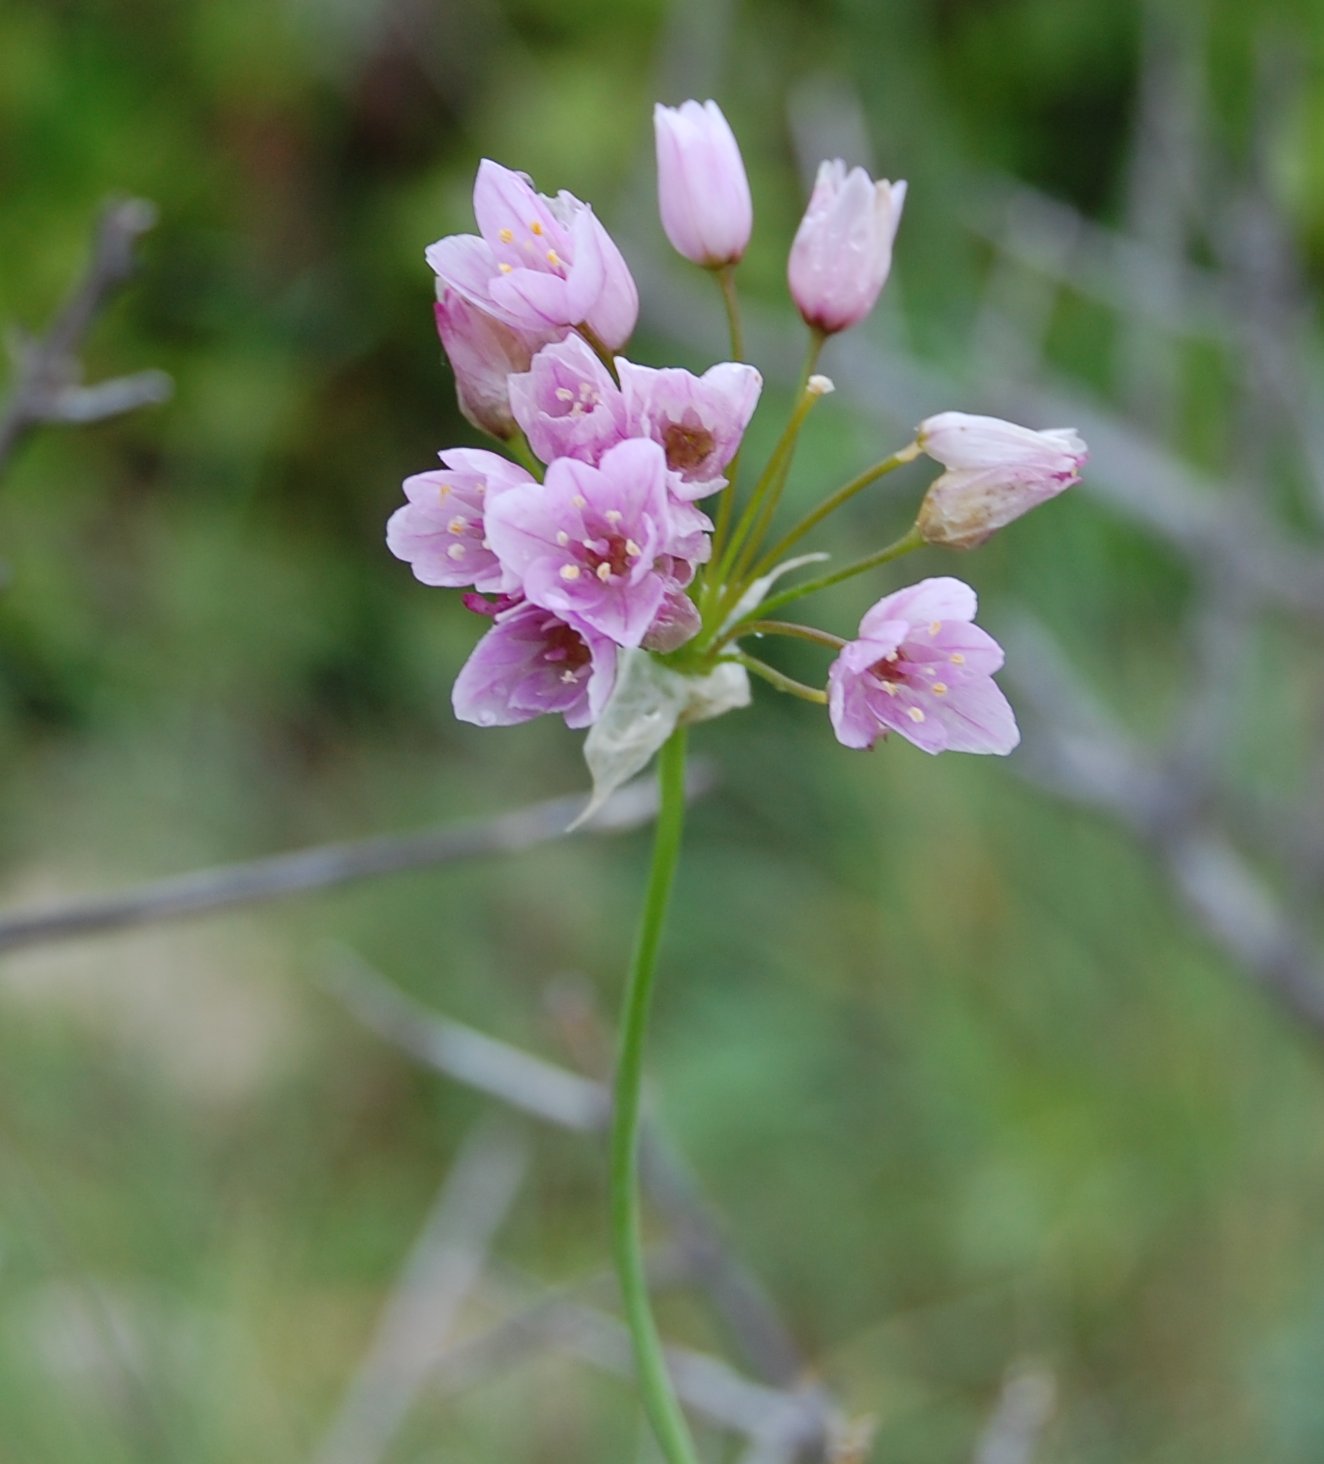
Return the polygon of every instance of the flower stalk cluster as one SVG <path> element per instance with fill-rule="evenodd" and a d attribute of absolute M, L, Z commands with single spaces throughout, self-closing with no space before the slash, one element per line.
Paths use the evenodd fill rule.
<path fill-rule="evenodd" d="M 638 316 L 638 292 L 624 257 L 590 207 L 567 192 L 542 196 L 527 177 L 486 159 L 479 167 L 473 197 L 477 233 L 445 236 L 425 252 L 436 277 L 436 325 L 453 370 L 461 413 L 511 454 L 466 447 L 442 451 L 440 468 L 411 475 L 387 529 L 388 545 L 424 585 L 455 588 L 486 628 L 453 686 L 455 715 L 479 726 L 509 725 L 552 713 L 588 733 L 586 750 L 598 800 L 662 748 L 663 804 L 656 860 L 626 1002 L 613 1139 L 613 1227 L 622 1288 L 638 1358 L 641 1390 L 668 1464 L 693 1464 L 693 1448 L 669 1385 L 649 1312 L 638 1243 L 637 1126 L 644 1020 L 679 837 L 685 725 L 747 704 L 750 672 L 776 689 L 824 706 L 838 741 L 861 750 L 895 734 L 926 752 L 1008 753 L 1019 741 L 1014 714 L 993 679 L 1004 658 L 995 640 L 975 624 L 975 592 L 955 577 L 935 576 L 882 595 L 848 638 L 779 617 L 783 608 L 928 545 L 966 551 L 1078 480 L 1086 446 L 1071 429 L 1041 430 L 945 410 L 788 526 L 778 521 L 804 421 L 833 386 L 816 368 L 826 341 L 867 319 L 887 281 L 907 186 L 824 161 L 787 259 L 789 294 L 810 331 L 801 388 L 766 464 L 743 495 L 736 480 L 741 446 L 762 394 L 762 376 L 743 356 L 735 277 L 754 225 L 750 191 L 736 137 L 713 101 L 655 110 L 660 216 L 677 253 L 716 277 L 733 352 L 702 374 L 638 363 L 625 354 Z M 924 494 L 911 530 L 849 564 L 797 580 L 820 524 L 882 479 L 927 456 L 944 469 Z M 803 684 L 745 648 L 751 638 L 796 637 L 824 650 L 821 683 Z"/>

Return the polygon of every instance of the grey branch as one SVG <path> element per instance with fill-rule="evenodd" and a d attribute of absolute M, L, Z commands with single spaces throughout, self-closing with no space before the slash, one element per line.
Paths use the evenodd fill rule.
<path fill-rule="evenodd" d="M 390 835 L 327 845 L 191 873 L 146 884 L 117 894 L 42 910 L 0 913 L 0 954 L 25 947 L 78 938 L 274 900 L 368 878 L 462 860 L 517 852 L 566 837 L 568 824 L 583 810 L 584 795 L 576 794 L 548 800 L 489 819 L 450 825 L 411 834 Z M 622 789 L 575 835 L 619 833 L 647 823 L 655 816 L 658 798 L 650 780 L 643 777 Z M 687 784 L 690 797 L 700 796 L 713 785 L 712 771 L 697 764 Z"/>
<path fill-rule="evenodd" d="M 427 1009 L 350 953 L 341 951 L 327 973 L 327 985 L 360 1021 L 422 1063 L 546 1123 L 580 1132 L 604 1130 L 610 1111 L 610 1095 L 606 1087 Z M 748 1364 L 781 1389 L 793 1387 L 808 1371 L 805 1359 L 763 1287 L 726 1244 L 718 1222 L 682 1156 L 650 1122 L 645 1128 L 643 1178 L 653 1200 L 674 1224 L 689 1266 L 697 1275 Z"/>
<path fill-rule="evenodd" d="M 378 1328 L 348 1388 L 337 1415 L 315 1457 L 317 1464 L 378 1464 L 384 1458 L 454 1328 L 461 1309 L 481 1278 L 493 1235 L 507 1213 L 528 1167 L 527 1146 L 505 1121 L 487 1121 L 470 1136 L 444 1182 L 382 1314 Z"/>
<path fill-rule="evenodd" d="M 973 1464 L 1031 1464 L 1053 1413 L 1056 1399 L 1056 1387 L 1051 1374 L 1039 1369 L 1030 1368 L 1013 1372 L 1004 1383 L 997 1404 L 973 1455 Z"/>
<path fill-rule="evenodd" d="M 713 1355 L 685 1348 L 667 1348 L 668 1368 L 681 1401 L 710 1422 L 766 1446 L 765 1459 L 823 1459 L 829 1422 L 828 1406 L 819 1389 L 781 1390 L 750 1380 Z M 491 1374 L 494 1366 L 511 1366 L 530 1353 L 554 1344 L 601 1370 L 622 1377 L 634 1375 L 629 1336 L 621 1322 L 580 1300 L 557 1293 L 530 1300 L 524 1295 L 510 1297 L 519 1308 L 483 1334 L 466 1341 L 439 1361 L 435 1382 L 443 1389 L 455 1391 Z"/>
<path fill-rule="evenodd" d="M 172 389 L 169 377 L 158 371 L 149 371 L 88 386 L 82 384 L 79 354 L 89 329 L 106 302 L 134 273 L 136 241 L 156 223 L 156 209 L 148 202 L 132 199 L 108 203 L 97 223 L 89 266 L 43 336 L 19 341 L 14 351 L 16 371 L 9 397 L 0 411 L 0 472 L 4 469 L 23 435 L 41 423 L 87 423 L 168 399 Z"/>
<path fill-rule="evenodd" d="M 1152 846 L 1200 929 L 1319 1039 L 1324 1039 L 1324 968 L 1310 935 L 1263 880 L 1214 815 L 1189 797 L 1183 785 L 1115 725 L 1068 669 L 1044 630 L 1028 621 L 1013 639 L 1008 673 L 1038 712 L 1032 744 L 1039 751 L 1018 761 L 1023 773 L 1068 800 L 1103 811 Z"/>

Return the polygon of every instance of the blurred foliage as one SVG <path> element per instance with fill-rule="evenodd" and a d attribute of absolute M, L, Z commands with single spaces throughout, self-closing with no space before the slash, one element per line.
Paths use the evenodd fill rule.
<path fill-rule="evenodd" d="M 782 100 L 808 78 L 836 78 L 861 96 L 881 169 L 912 185 L 889 321 L 939 363 L 960 363 L 987 258 L 960 220 L 971 178 L 1014 175 L 1105 220 L 1118 213 L 1132 137 L 1140 14 L 1132 0 L 774 0 L 732 11 L 550 0 L 12 0 L 0 14 L 0 320 L 38 328 L 81 267 L 91 217 L 107 193 L 143 194 L 162 209 L 141 279 L 92 336 L 89 375 L 164 366 L 178 383 L 172 404 L 83 432 L 38 433 L 0 486 L 0 880 L 11 905 L 325 839 L 480 813 L 583 783 L 577 738 L 551 723 L 491 734 L 453 723 L 447 688 L 474 635 L 455 599 L 423 590 L 380 542 L 401 478 L 473 434 L 459 418 L 432 329 L 424 244 L 466 227 L 475 159 L 486 153 L 594 200 L 609 226 L 644 235 L 651 99 L 717 94 L 743 140 L 761 225 L 745 274 L 753 296 L 779 303 L 785 249 L 802 203 Z M 1028 792 L 1005 766 L 924 758 L 905 745 L 848 755 L 809 709 L 767 698 L 695 739 L 722 770 L 722 790 L 696 809 L 669 942 L 653 1054 L 662 1107 L 754 1263 L 849 1406 L 879 1420 L 877 1458 L 926 1464 L 965 1458 L 1009 1365 L 1037 1358 L 1057 1376 L 1061 1403 L 1042 1457 L 1086 1464 L 1284 1464 L 1324 1456 L 1324 1412 L 1313 1369 L 1324 1335 L 1324 1147 L 1318 1055 L 1187 928 L 1146 859 L 1114 831 Z M 569 1060 L 548 991 L 554 978 L 579 980 L 610 1022 L 647 855 L 643 834 L 397 879 L 260 913 L 14 958 L 0 971 L 0 1464 L 308 1458 L 441 1175 L 481 1106 L 363 1034 L 316 984 L 330 943 L 344 942 L 447 1013 Z M 993 629 L 1018 599 L 1044 612 L 1084 670 L 1143 732 L 1167 717 L 1183 568 L 1081 492 L 1016 527 L 971 564 Z M 426 1397 L 391 1459 L 613 1461 L 636 1456 L 639 1424 L 629 1391 L 552 1357 L 455 1399 Z M 553 1280 L 595 1268 L 604 1256 L 600 1157 L 580 1141 L 540 1134 L 535 1171 L 500 1241 L 515 1263 Z M 1201 10 L 1215 133 L 1232 158 L 1247 151 L 1257 38 L 1277 34 L 1306 67 L 1320 62 L 1323 0 L 1208 1 Z M 1269 164 L 1315 282 L 1324 256 L 1324 87 L 1305 87 Z M 1076 303 L 1053 324 L 1053 359 L 1080 382 L 1106 384 L 1107 325 Z M 1191 454 L 1215 462 L 1227 447 L 1223 380 L 1193 354 L 1186 389 Z M 874 448 L 874 434 L 841 418 L 816 424 L 803 456 L 825 487 Z M 1247 748 L 1256 778 L 1290 787 L 1292 761 Z M 699 1344 L 722 1345 L 691 1309 L 668 1317 Z M 834 605 L 847 624 L 866 590 Z"/>

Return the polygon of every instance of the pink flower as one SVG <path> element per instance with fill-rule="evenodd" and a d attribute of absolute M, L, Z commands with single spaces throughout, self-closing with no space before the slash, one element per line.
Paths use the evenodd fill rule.
<path fill-rule="evenodd" d="M 589 207 L 563 190 L 554 200 L 536 192 L 527 178 L 486 159 L 480 164 L 474 190 L 474 207 L 480 235 L 450 235 L 427 248 L 427 259 L 442 281 L 469 302 L 519 330 L 541 333 L 559 327 L 588 326 L 611 349 L 620 348 L 631 335 L 638 313 L 637 289 L 618 249 Z"/>
<path fill-rule="evenodd" d="M 548 463 L 561 456 L 596 463 L 605 450 L 625 437 L 625 409 L 620 389 L 599 359 L 581 338 L 571 334 L 561 343 L 543 348 L 534 358 L 528 372 L 510 377 L 510 399 L 513 413 L 538 458 Z"/>
<path fill-rule="evenodd" d="M 509 439 L 517 429 L 511 410 L 507 381 L 511 373 L 526 371 L 536 351 L 563 332 L 559 329 L 532 333 L 516 329 L 470 303 L 439 281 L 439 297 L 434 307 L 437 329 L 455 376 L 458 402 L 462 413 L 472 425 L 499 439 Z"/>
<path fill-rule="evenodd" d="M 654 115 L 660 213 L 664 230 L 673 247 L 689 261 L 708 268 L 736 263 L 747 249 L 752 229 L 752 204 L 747 177 L 735 137 L 716 103 L 689 100 L 676 109 L 657 104 Z"/>
<path fill-rule="evenodd" d="M 963 549 L 976 547 L 997 530 L 1077 482 L 1088 453 L 1084 441 L 1071 429 L 1033 430 L 994 418 L 947 412 L 925 420 L 918 429 L 917 441 L 922 450 L 949 469 L 930 486 L 917 520 L 919 530 L 928 543 Z"/>
<path fill-rule="evenodd" d="M 890 272 L 893 240 L 899 223 L 907 187 L 905 182 L 872 181 L 861 167 L 847 171 L 842 160 L 821 163 L 811 198 L 792 245 L 788 265 L 789 289 L 805 322 L 829 334 L 858 324 L 872 309 Z"/>
<path fill-rule="evenodd" d="M 889 732 L 897 732 L 929 754 L 948 750 L 1006 755 L 1019 743 L 1013 711 L 991 677 L 1003 664 L 1003 651 L 991 637 L 972 624 L 977 600 L 971 587 L 953 578 L 931 578 L 885 597 L 866 613 L 859 627 L 860 638 L 846 645 L 828 672 L 829 713 L 838 741 L 851 748 L 867 748 Z"/>
<path fill-rule="evenodd" d="M 440 455 L 446 471 L 434 470 L 409 477 L 403 484 L 408 502 L 392 514 L 387 525 L 387 545 L 396 557 L 410 563 L 416 578 L 426 585 L 459 588 L 472 586 L 481 591 L 511 590 L 517 587 L 492 551 L 485 532 L 485 516 L 497 495 L 520 485 L 536 483 L 527 472 L 497 454 L 479 449 L 456 449 Z"/>
<path fill-rule="evenodd" d="M 762 375 L 753 366 L 727 362 L 712 367 L 700 378 L 680 368 L 656 369 L 640 366 L 618 357 L 616 363 L 620 376 L 628 434 L 649 437 L 663 447 L 671 475 L 671 490 L 681 499 L 694 500 L 725 487 L 724 471 L 737 451 L 760 396 Z"/>
<path fill-rule="evenodd" d="M 630 438 L 606 451 L 597 467 L 563 457 L 550 464 L 544 484 L 532 483 L 503 492 L 486 515 L 486 533 L 501 563 L 516 576 L 528 600 L 564 618 L 571 618 L 627 647 L 640 646 L 674 580 L 667 557 L 691 545 L 678 545 L 667 491 L 665 456 L 657 443 Z"/>
<path fill-rule="evenodd" d="M 500 612 L 456 678 L 451 700 L 458 719 L 482 726 L 517 724 L 546 713 L 560 713 L 571 728 L 586 727 L 598 718 L 615 681 L 616 647 L 606 636 L 577 621 L 565 620 L 535 605 L 524 603 Z"/>

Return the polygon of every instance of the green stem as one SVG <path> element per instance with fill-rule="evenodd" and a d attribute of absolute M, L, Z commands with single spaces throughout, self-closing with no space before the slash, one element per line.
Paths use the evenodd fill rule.
<path fill-rule="evenodd" d="M 782 691 L 819 705 L 827 704 L 827 695 L 823 690 L 810 687 L 788 676 L 754 657 L 734 651 L 721 657 L 720 661 L 738 663 Z"/>
<path fill-rule="evenodd" d="M 808 386 L 827 338 L 822 331 L 813 328 L 802 369 L 799 387 L 800 402 L 787 433 L 775 471 L 770 464 L 764 498 L 755 517 L 753 503 L 747 512 L 750 528 L 743 546 L 735 559 L 733 569 L 737 578 L 741 577 L 758 550 L 770 526 L 788 478 L 800 429 L 809 409 L 819 398 L 820 393 L 808 391 Z"/>
<path fill-rule="evenodd" d="M 619 385 L 619 374 L 615 359 L 615 354 L 587 323 L 580 323 L 575 329 L 603 363 L 615 382 Z"/>
<path fill-rule="evenodd" d="M 845 580 L 890 562 L 924 546 L 925 542 L 917 527 L 912 527 L 904 536 L 881 550 L 832 573 L 790 588 L 766 599 L 753 611 L 762 619 L 772 612 L 801 598 L 833 586 Z M 748 621 L 728 627 L 716 644 L 721 645 L 747 632 Z"/>
<path fill-rule="evenodd" d="M 882 477 L 917 458 L 921 451 L 916 443 L 911 444 L 865 470 L 841 487 L 791 529 L 759 559 L 750 572 L 749 579 L 756 579 L 783 558 L 788 551 L 815 527 L 861 491 Z"/>
<path fill-rule="evenodd" d="M 820 629 L 794 623 L 772 620 L 759 619 L 742 623 L 739 632 L 740 637 L 748 635 L 768 635 L 798 638 L 838 651 L 847 643 L 840 638 Z M 726 644 L 725 636 L 720 644 Z"/>
<path fill-rule="evenodd" d="M 733 361 L 740 362 L 744 360 L 744 346 L 743 333 L 735 284 L 735 265 L 727 263 L 715 272 L 721 291 L 728 321 Z"/>
<path fill-rule="evenodd" d="M 705 607 L 711 594 L 712 577 L 730 531 L 739 470 L 739 449 L 726 469 L 727 486 L 720 495 L 712 543 L 712 558 L 702 571 L 700 602 Z M 733 360 L 742 361 L 744 354 L 743 333 L 735 284 L 735 265 L 729 263 L 715 272 L 721 292 L 728 322 Z"/>
<path fill-rule="evenodd" d="M 627 1323 L 633 1343 L 639 1389 L 649 1419 L 667 1464 L 697 1464 L 697 1455 L 668 1374 L 650 1302 L 642 1248 L 639 1185 L 639 1128 L 645 1035 L 659 947 L 680 850 L 684 816 L 686 731 L 677 727 L 659 754 L 660 807 L 656 826 L 652 867 L 628 978 L 620 1027 L 610 1144 L 610 1195 L 613 1250 Z"/>
<path fill-rule="evenodd" d="M 807 389 L 801 390 L 791 416 L 777 443 L 729 540 L 723 547 L 715 545 L 713 557 L 716 565 L 711 582 L 725 592 L 733 588 L 727 579 L 743 557 L 741 551 L 749 540 L 751 549 L 756 551 L 762 531 L 771 515 L 789 470 L 799 432 L 809 412 L 820 398 L 821 392 Z M 739 596 L 727 593 L 724 598 L 731 600 Z"/>
<path fill-rule="evenodd" d="M 540 481 L 545 471 L 540 461 L 535 457 L 526 437 L 522 432 L 517 432 L 507 443 L 513 456 L 524 466 L 529 473 Z"/>

